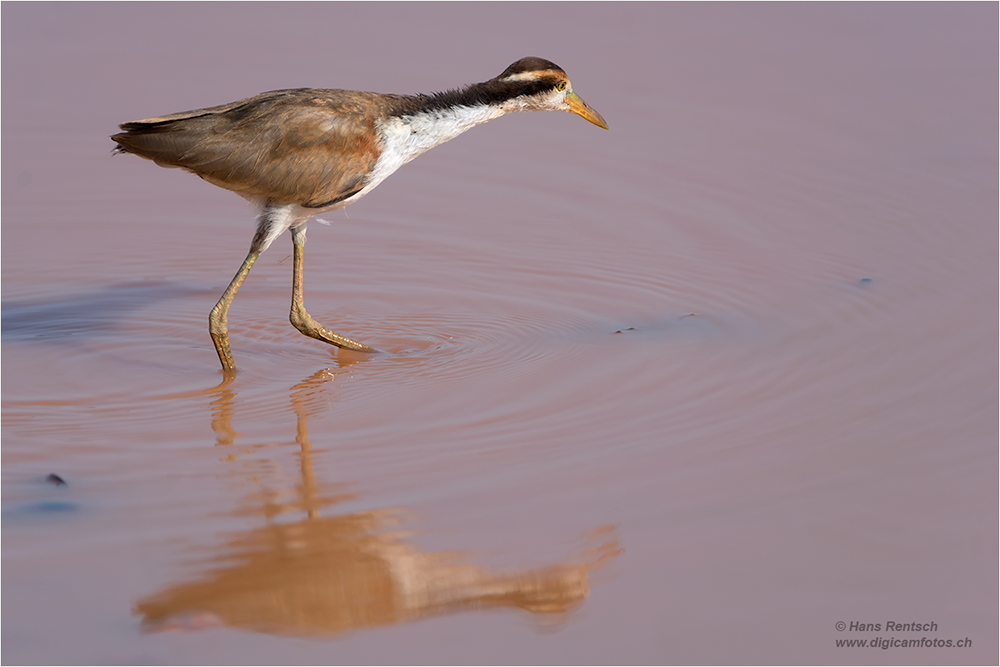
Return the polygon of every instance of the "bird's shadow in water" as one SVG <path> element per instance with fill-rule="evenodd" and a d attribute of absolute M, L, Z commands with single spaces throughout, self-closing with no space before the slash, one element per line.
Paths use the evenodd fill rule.
<path fill-rule="evenodd" d="M 42 299 L 4 300 L 0 309 L 2 321 L 2 340 L 7 342 L 22 341 L 65 343 L 67 338 L 89 340 L 113 331 L 119 323 L 143 308 L 171 299 L 207 294 L 213 290 L 164 281 L 132 281 L 113 284 L 89 292 Z"/>

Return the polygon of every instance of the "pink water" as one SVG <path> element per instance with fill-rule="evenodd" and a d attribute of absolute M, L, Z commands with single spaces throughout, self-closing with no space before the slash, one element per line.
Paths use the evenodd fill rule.
<path fill-rule="evenodd" d="M 998 160 L 998 5 L 350 4 L 4 4 L 2 8 L 3 663 L 995 663 L 998 658 Z M 310 226 L 305 301 L 318 321 L 388 352 L 378 356 L 348 355 L 300 335 L 287 323 L 292 244 L 281 238 L 256 265 L 229 314 L 238 378 L 225 385 L 207 331 L 207 314 L 242 260 L 252 237 L 253 213 L 241 200 L 188 174 L 110 152 L 116 123 L 230 101 L 269 89 L 304 86 L 426 93 L 490 77 L 525 54 L 551 58 L 568 71 L 578 92 L 609 121 L 609 133 L 567 114 L 518 114 L 478 128 L 409 164 L 361 202 Z M 903 647 L 896 640 L 952 641 L 952 648 Z"/>

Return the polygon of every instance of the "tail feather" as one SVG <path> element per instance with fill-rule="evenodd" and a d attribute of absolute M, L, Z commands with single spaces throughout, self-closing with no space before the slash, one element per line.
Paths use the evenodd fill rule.
<path fill-rule="evenodd" d="M 117 145 L 113 153 L 131 153 L 154 161 L 160 164 L 183 167 L 193 167 L 191 154 L 196 153 L 200 142 L 220 121 L 218 116 L 203 115 L 174 119 L 154 119 L 124 123 L 120 126 L 123 131 L 110 137 Z"/>

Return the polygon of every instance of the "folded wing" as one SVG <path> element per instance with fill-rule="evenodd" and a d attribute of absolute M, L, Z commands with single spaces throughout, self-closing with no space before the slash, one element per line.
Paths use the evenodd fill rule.
<path fill-rule="evenodd" d="M 121 150 L 150 159 L 161 165 L 186 169 L 214 184 L 249 198 L 261 198 L 278 203 L 294 203 L 309 207 L 322 207 L 347 197 L 363 188 L 380 154 L 379 137 L 372 120 L 371 108 L 387 103 L 387 95 L 318 89 L 297 89 L 271 92 L 224 105 L 121 124 L 122 132 L 112 137 Z"/>

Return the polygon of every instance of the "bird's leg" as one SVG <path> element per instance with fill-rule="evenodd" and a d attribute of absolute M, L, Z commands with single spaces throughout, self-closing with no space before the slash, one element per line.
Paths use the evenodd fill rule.
<path fill-rule="evenodd" d="M 339 335 L 327 329 L 313 319 L 305 309 L 303 298 L 303 255 L 306 236 L 306 226 L 302 225 L 291 229 L 293 241 L 293 281 L 292 300 L 290 312 L 290 321 L 295 328 L 305 335 L 342 348 L 369 353 L 379 352 L 376 349 Z"/>
<path fill-rule="evenodd" d="M 289 228 L 293 221 L 292 207 L 285 205 L 278 205 L 271 202 L 264 202 L 258 219 L 257 228 L 248 255 L 218 302 L 211 312 L 209 319 L 209 330 L 221 362 L 225 375 L 229 378 L 234 376 L 236 369 L 230 349 L 227 324 L 227 316 L 228 310 L 237 292 L 247 276 L 256 260 L 283 231 Z"/>
<path fill-rule="evenodd" d="M 261 252 L 255 243 L 246 258 L 220 299 L 210 313 L 209 322 L 209 330 L 225 374 L 230 375 L 235 373 L 236 367 L 230 349 L 227 324 L 227 316 L 228 310 L 236 294 Z"/>

